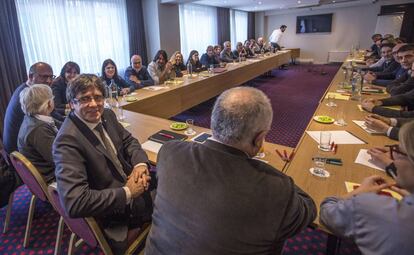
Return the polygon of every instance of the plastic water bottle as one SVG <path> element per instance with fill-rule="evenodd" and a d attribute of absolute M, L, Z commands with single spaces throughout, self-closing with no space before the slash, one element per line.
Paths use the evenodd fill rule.
<path fill-rule="evenodd" d="M 352 86 L 352 93 L 351 100 L 354 100 L 359 101 L 361 98 L 360 90 L 360 86 L 361 82 L 360 79 L 362 79 L 362 78 L 359 72 L 353 76 L 351 84 Z"/>
<path fill-rule="evenodd" d="M 192 78 L 192 73 L 193 73 L 191 61 L 189 61 L 187 65 L 187 69 L 188 77 L 191 78 Z"/>

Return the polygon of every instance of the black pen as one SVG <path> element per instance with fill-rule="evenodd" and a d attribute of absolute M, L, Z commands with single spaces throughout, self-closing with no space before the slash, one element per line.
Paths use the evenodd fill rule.
<path fill-rule="evenodd" d="M 350 131 L 347 130 L 345 131 L 349 133 L 360 140 L 366 144 L 367 144 L 369 143 L 364 140 L 360 138 Z"/>

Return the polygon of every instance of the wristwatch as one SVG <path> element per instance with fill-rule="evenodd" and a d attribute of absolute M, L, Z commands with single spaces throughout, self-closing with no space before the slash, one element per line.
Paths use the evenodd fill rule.
<path fill-rule="evenodd" d="M 385 167 L 385 170 L 387 174 L 388 175 L 394 179 L 396 179 L 397 173 L 397 169 L 393 161 L 392 163 L 391 163 Z"/>

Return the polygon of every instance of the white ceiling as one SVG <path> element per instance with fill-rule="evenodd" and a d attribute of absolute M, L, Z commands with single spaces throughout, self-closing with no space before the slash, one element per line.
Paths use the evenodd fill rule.
<path fill-rule="evenodd" d="M 340 5 L 349 3 L 356 4 L 366 4 L 368 0 L 161 0 L 162 3 L 192 3 L 204 5 L 222 7 L 229 8 L 246 11 L 259 11 L 282 10 L 299 8 L 310 7 L 316 7 L 321 6 L 334 8 Z"/>

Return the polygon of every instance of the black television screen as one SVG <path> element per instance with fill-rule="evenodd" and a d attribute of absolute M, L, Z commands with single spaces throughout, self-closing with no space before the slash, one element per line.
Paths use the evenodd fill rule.
<path fill-rule="evenodd" d="M 332 22 L 332 18 L 333 14 L 331 13 L 329 14 L 314 15 L 306 16 L 297 16 L 296 33 L 316 33 L 331 32 Z"/>

